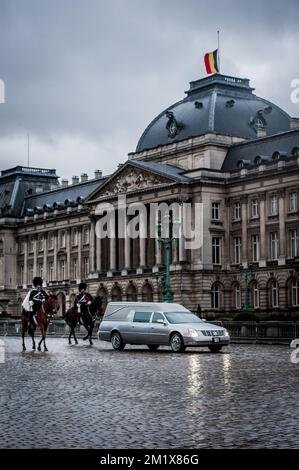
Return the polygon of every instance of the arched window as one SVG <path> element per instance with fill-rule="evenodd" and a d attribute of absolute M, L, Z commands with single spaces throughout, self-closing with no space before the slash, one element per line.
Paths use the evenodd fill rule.
<path fill-rule="evenodd" d="M 279 159 L 280 157 L 280 153 L 277 151 L 273 153 L 272 158 L 274 161 L 280 160 Z"/>
<path fill-rule="evenodd" d="M 62 292 L 60 292 L 57 297 L 60 307 L 59 311 L 59 315 L 62 316 L 65 314 L 66 308 L 66 297 L 64 293 Z"/>
<path fill-rule="evenodd" d="M 221 307 L 221 288 L 219 283 L 215 283 L 212 285 L 211 292 L 211 305 L 212 309 L 220 309 Z"/>
<path fill-rule="evenodd" d="M 130 283 L 127 289 L 127 301 L 137 301 L 137 290 L 134 284 L 132 283 Z"/>
<path fill-rule="evenodd" d="M 142 287 L 142 301 L 145 302 L 152 302 L 153 300 L 153 289 L 150 283 L 146 282 Z"/>
<path fill-rule="evenodd" d="M 235 283 L 233 287 L 233 304 L 235 309 L 237 310 L 241 309 L 242 301 L 242 295 L 241 288 L 239 283 Z"/>
<path fill-rule="evenodd" d="M 100 284 L 100 287 L 97 293 L 97 296 L 101 298 L 102 302 L 102 311 L 104 312 L 106 308 L 106 306 L 108 302 L 108 293 L 106 289 L 103 284 Z"/>
<path fill-rule="evenodd" d="M 112 301 L 121 301 L 122 299 L 122 293 L 120 288 L 116 283 L 113 287 L 111 295 Z"/>
<path fill-rule="evenodd" d="M 299 306 L 299 279 L 295 279 L 294 277 L 291 282 L 291 306 L 296 307 L 294 306 Z"/>
<path fill-rule="evenodd" d="M 251 306 L 255 309 L 260 307 L 260 292 L 258 283 L 255 280 L 251 285 Z"/>
<path fill-rule="evenodd" d="M 291 156 L 299 156 L 299 149 L 298 147 L 294 147 L 292 150 L 291 154 L 293 155 Z"/>
<path fill-rule="evenodd" d="M 269 292 L 270 298 L 270 306 L 273 307 L 278 307 L 279 305 L 279 288 L 278 283 L 274 278 L 270 283 L 270 288 Z"/>

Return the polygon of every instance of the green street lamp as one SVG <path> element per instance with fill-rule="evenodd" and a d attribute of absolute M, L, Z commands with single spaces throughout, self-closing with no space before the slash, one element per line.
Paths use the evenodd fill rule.
<path fill-rule="evenodd" d="M 180 224 L 179 220 L 173 220 L 168 212 L 164 218 L 166 223 L 169 224 L 168 229 L 172 220 L 172 236 L 169 229 L 167 236 L 163 237 L 162 230 L 162 223 L 160 222 L 156 223 L 157 231 L 157 239 L 160 246 L 165 245 L 166 271 L 165 277 L 158 274 L 158 283 L 161 289 L 161 299 L 163 302 L 172 303 L 173 301 L 173 292 L 171 288 L 170 275 L 170 264 L 172 244 L 173 242 L 177 243 L 177 231 Z"/>
<path fill-rule="evenodd" d="M 251 311 L 252 311 L 252 307 L 250 305 L 249 290 L 249 283 L 251 279 L 253 274 L 252 271 L 253 266 L 252 263 L 248 263 L 248 269 L 245 269 L 242 263 L 240 263 L 239 267 L 241 280 L 242 279 L 244 279 L 245 283 L 245 302 L 242 306 L 242 311 L 246 312 L 247 313 Z"/>

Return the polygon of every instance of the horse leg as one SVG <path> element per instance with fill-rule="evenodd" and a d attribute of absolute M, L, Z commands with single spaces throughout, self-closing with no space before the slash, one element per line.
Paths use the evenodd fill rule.
<path fill-rule="evenodd" d="M 71 339 L 72 333 L 72 329 L 71 327 L 68 339 L 69 345 L 71 345 L 72 344 Z"/>
<path fill-rule="evenodd" d="M 43 338 L 44 346 L 44 352 L 47 352 L 48 351 L 45 340 L 46 338 L 45 333 L 44 335 L 44 340 Z"/>
<path fill-rule="evenodd" d="M 23 351 L 26 351 L 25 342 L 25 331 L 28 329 L 24 326 L 26 325 L 24 323 L 22 326 L 22 347 Z"/>
<path fill-rule="evenodd" d="M 36 348 L 36 346 L 34 336 L 34 330 L 32 326 L 30 324 L 29 326 L 29 330 L 28 330 L 32 340 L 32 350 L 35 350 Z"/>
<path fill-rule="evenodd" d="M 75 342 L 75 344 L 78 344 L 78 340 L 77 340 L 75 332 L 75 328 L 73 328 L 73 335 Z"/>
<path fill-rule="evenodd" d="M 93 322 L 89 327 L 89 341 L 90 345 L 93 345 L 92 337 L 93 329 L 93 325 L 94 327 Z"/>

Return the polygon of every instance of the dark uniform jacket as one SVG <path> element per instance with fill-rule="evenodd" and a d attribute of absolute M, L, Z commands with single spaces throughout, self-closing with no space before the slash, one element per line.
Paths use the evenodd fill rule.
<path fill-rule="evenodd" d="M 76 295 L 74 306 L 76 308 L 80 307 L 81 312 L 86 312 L 87 310 L 87 306 L 93 301 L 93 297 L 87 292 L 86 292 L 82 294 L 80 293 Z"/>
<path fill-rule="evenodd" d="M 43 290 L 44 289 L 39 290 L 35 288 L 31 291 L 29 299 L 30 304 L 32 302 L 33 302 L 32 307 L 34 313 L 36 313 L 38 309 L 39 309 L 43 302 L 49 298 L 48 294 Z"/>

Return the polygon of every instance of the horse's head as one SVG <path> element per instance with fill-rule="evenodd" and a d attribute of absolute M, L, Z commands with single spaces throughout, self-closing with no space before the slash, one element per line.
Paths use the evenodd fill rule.
<path fill-rule="evenodd" d="M 50 294 L 48 299 L 47 302 L 46 300 L 49 311 L 50 314 L 53 315 L 57 314 L 60 308 L 60 307 L 57 296 L 53 294 Z"/>

